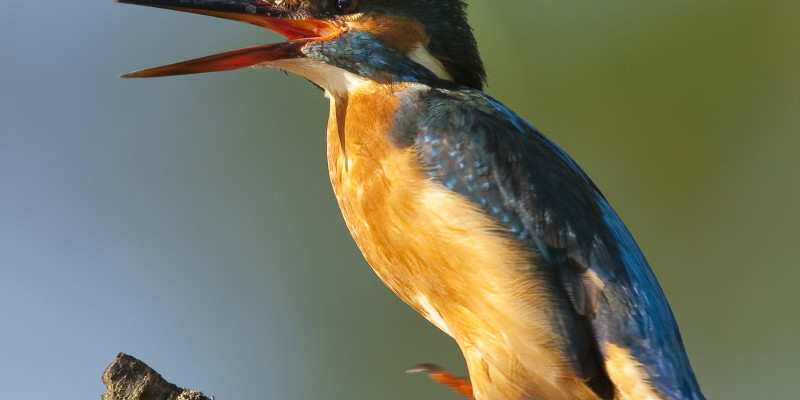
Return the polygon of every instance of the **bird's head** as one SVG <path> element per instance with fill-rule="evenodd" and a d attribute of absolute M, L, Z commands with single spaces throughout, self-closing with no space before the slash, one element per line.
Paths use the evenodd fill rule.
<path fill-rule="evenodd" d="M 247 67 L 270 67 L 281 68 L 305 77 L 320 86 L 334 93 L 347 90 L 348 85 L 354 81 L 372 80 L 384 83 L 411 81 L 432 84 L 455 84 L 481 89 L 485 74 L 470 27 L 467 23 L 464 0 L 118 0 L 119 2 L 164 8 L 242 21 L 270 29 L 287 37 L 287 41 L 231 51 L 201 58 L 130 73 L 123 77 L 152 77 L 229 70 Z"/>

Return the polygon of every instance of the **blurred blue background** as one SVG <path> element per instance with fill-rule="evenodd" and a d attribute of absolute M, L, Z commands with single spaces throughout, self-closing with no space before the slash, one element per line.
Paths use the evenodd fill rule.
<path fill-rule="evenodd" d="M 95 0 L 63 2 L 8 2 L 0 15 L 0 377 L 0 393 L 8 399 L 36 399 L 54 390 L 63 399 L 97 399 L 104 390 L 99 375 L 120 350 L 145 360 L 172 382 L 224 399 L 458 399 L 445 389 L 403 369 L 422 362 L 434 362 L 460 373 L 465 372 L 457 346 L 385 289 L 362 259 L 342 221 L 327 180 L 324 138 L 327 103 L 318 89 L 299 78 L 274 71 L 243 71 L 147 80 L 118 80 L 119 73 L 281 39 L 263 29 L 223 20 Z M 800 316 L 798 250 L 800 227 L 800 1 L 518 1 L 470 2 L 470 15 L 489 73 L 488 92 L 520 113 L 568 151 L 592 176 L 629 226 L 656 271 L 677 316 L 697 375 L 709 399 L 797 398 L 794 382 L 800 374 Z"/>

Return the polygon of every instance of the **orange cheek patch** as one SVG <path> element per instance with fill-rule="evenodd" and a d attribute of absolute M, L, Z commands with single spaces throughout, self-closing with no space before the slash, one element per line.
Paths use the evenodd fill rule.
<path fill-rule="evenodd" d="M 363 20 L 351 23 L 351 27 L 355 29 L 367 32 L 377 37 L 388 46 L 402 53 L 406 53 L 410 51 L 418 45 L 427 46 L 430 40 L 426 33 L 423 25 L 418 22 L 402 16 L 371 16 Z"/>

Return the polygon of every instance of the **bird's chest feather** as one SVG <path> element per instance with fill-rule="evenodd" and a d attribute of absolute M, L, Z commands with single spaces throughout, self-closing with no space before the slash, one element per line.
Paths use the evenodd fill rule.
<path fill-rule="evenodd" d="M 517 263 L 521 266 L 529 261 L 520 252 L 516 252 L 511 242 L 493 232 L 493 223 L 479 212 L 468 200 L 428 179 L 423 166 L 418 163 L 414 148 L 398 146 L 387 137 L 398 101 L 392 92 L 403 87 L 367 85 L 362 89 L 351 94 L 347 108 L 344 140 L 347 151 L 342 150 L 336 122 L 336 112 L 332 110 L 328 133 L 328 161 L 331 181 L 344 218 L 354 238 L 370 264 L 383 281 L 404 300 L 432 320 L 439 318 L 432 311 L 441 314 L 443 306 L 469 303 L 468 294 L 479 288 L 462 287 L 493 276 L 491 280 L 513 279 L 507 266 Z M 446 332 L 452 329 L 451 322 L 433 321 Z M 475 263 L 483 263 L 479 269 Z"/>
<path fill-rule="evenodd" d="M 433 289 L 455 297 L 459 292 L 451 288 L 454 282 L 445 282 L 452 263 L 445 258 L 442 249 L 446 242 L 444 236 L 459 237 L 457 222 L 448 219 L 452 216 L 441 215 L 444 204 L 454 195 L 435 190 L 434 185 L 425 178 L 422 167 L 417 163 L 413 149 L 400 147 L 389 140 L 388 135 L 397 105 L 397 99 L 393 94 L 394 88 L 376 85 L 365 85 L 362 90 L 351 93 L 347 106 L 343 141 L 346 151 L 342 150 L 342 140 L 339 135 L 336 106 L 333 102 L 328 132 L 328 163 L 331 182 L 346 223 L 359 247 L 379 277 L 405 301 L 424 314 L 438 314 L 431 302 L 430 293 Z M 441 328 L 449 333 L 449 329 L 438 315 L 426 315 Z"/>
<path fill-rule="evenodd" d="M 404 88 L 369 84 L 350 94 L 345 121 L 343 153 L 337 122 L 336 102 L 332 101 L 327 140 L 328 166 L 333 189 L 349 230 L 367 260 L 377 274 L 397 295 L 458 342 L 467 359 L 471 373 L 495 374 L 496 386 L 510 398 L 522 388 L 512 382 L 524 380 L 517 374 L 536 375 L 550 386 L 570 374 L 559 348 L 559 339 L 550 328 L 544 305 L 549 301 L 549 289 L 538 279 L 530 254 L 511 238 L 501 233 L 502 229 L 464 197 L 427 178 L 425 168 L 419 163 L 414 149 L 394 144 L 388 136 L 398 101 L 393 92 Z M 535 360 L 540 365 L 549 367 L 537 371 L 527 368 L 525 360 Z M 499 376 L 505 376 L 508 381 L 504 387 Z"/>

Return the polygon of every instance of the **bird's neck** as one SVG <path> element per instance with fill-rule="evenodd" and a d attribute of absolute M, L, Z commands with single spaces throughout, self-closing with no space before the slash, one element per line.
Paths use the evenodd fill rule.
<path fill-rule="evenodd" d="M 411 82 L 420 83 L 436 86 L 452 81 L 452 75 L 447 71 L 442 63 L 428 51 L 423 42 L 414 41 L 404 49 L 394 49 L 367 32 L 354 30 L 346 32 L 335 38 L 325 41 L 311 42 L 303 47 L 304 60 L 315 61 L 324 65 L 320 69 L 325 70 L 329 77 L 317 76 L 313 73 L 295 72 L 319 84 L 315 78 L 323 81 L 333 79 L 343 73 L 331 71 L 330 67 L 346 72 L 354 76 L 383 84 Z M 327 89 L 334 89 L 321 84 Z"/>

